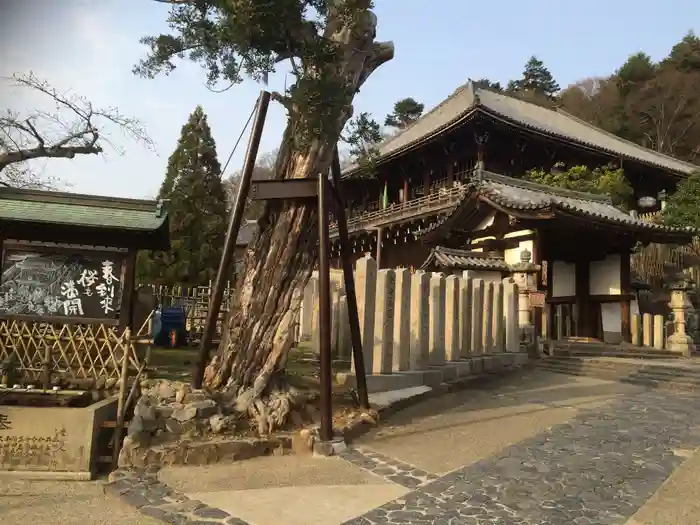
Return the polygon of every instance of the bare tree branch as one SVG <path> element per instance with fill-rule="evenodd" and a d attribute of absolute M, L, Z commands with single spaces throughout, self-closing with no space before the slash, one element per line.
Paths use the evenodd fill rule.
<path fill-rule="evenodd" d="M 119 153 L 124 152 L 111 143 L 105 130 L 106 126 L 116 126 L 127 137 L 143 144 L 151 150 L 154 145 L 137 119 L 125 117 L 115 108 L 95 108 L 87 99 L 68 92 L 61 92 L 31 72 L 27 74 L 15 74 L 10 78 L 1 78 L 17 87 L 38 93 L 54 103 L 56 111 L 33 110 L 26 116 L 8 109 L 0 117 L 0 185 L 18 187 L 52 186 L 55 182 L 41 178 L 32 172 L 25 162 L 43 158 L 58 158 L 73 159 L 77 155 L 96 155 L 104 152 L 103 144 L 108 144 Z"/>

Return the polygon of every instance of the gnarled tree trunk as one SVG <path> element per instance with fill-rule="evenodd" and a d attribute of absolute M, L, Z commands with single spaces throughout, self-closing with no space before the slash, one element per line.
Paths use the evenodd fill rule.
<path fill-rule="evenodd" d="M 208 366 L 205 375 L 205 386 L 214 389 L 224 389 L 236 398 L 236 409 L 256 419 L 261 433 L 284 426 L 291 407 L 303 400 L 283 382 L 283 367 L 293 342 L 293 322 L 300 308 L 301 292 L 309 280 L 317 254 L 317 216 L 315 207 L 286 201 L 267 205 L 260 223 L 260 233 L 247 253 L 243 275 L 239 280 L 239 298 L 227 322 L 227 328 L 217 353 Z M 393 57 L 393 45 L 389 43 L 375 43 L 376 17 L 368 10 L 350 20 L 344 17 L 329 18 L 325 36 L 338 43 L 345 53 L 334 62 L 321 64 L 316 69 L 339 80 L 342 104 L 333 104 L 337 109 L 326 122 L 322 136 L 307 140 L 300 140 L 298 130 L 312 118 L 289 106 L 290 118 L 277 159 L 274 177 L 280 179 L 313 177 L 328 172 L 336 143 L 345 124 L 352 113 L 352 100 L 361 85 L 376 68 Z"/>

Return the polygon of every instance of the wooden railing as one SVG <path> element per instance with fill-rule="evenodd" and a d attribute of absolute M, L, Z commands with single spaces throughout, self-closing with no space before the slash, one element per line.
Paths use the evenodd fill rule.
<path fill-rule="evenodd" d="M 403 203 L 391 204 L 387 208 L 362 214 L 348 219 L 348 231 L 352 232 L 373 227 L 377 227 L 396 220 L 416 217 L 448 207 L 457 203 L 466 190 L 465 186 L 455 186 L 450 188 L 442 188 L 425 196 L 410 200 Z M 332 238 L 338 235 L 337 222 L 335 221 L 330 224 L 330 234 Z"/>

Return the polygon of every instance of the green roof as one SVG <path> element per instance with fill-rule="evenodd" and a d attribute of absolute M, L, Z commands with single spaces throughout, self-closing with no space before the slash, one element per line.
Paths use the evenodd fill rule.
<path fill-rule="evenodd" d="M 145 232 L 156 231 L 167 221 L 167 213 L 163 208 L 162 204 L 156 201 L 115 198 L 56 192 L 7 188 L 0 188 L 0 223 L 7 222 L 37 223 L 43 224 Z"/>

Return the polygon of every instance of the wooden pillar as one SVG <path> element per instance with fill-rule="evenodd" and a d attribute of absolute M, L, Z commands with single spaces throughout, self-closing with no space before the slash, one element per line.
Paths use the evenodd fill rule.
<path fill-rule="evenodd" d="M 381 263 L 382 265 L 382 241 L 384 229 L 383 227 L 379 227 L 377 230 L 376 253 L 376 257 L 375 257 L 377 265 L 378 270 L 382 268 Z"/>
<path fill-rule="evenodd" d="M 424 195 L 426 195 L 427 196 L 430 192 L 431 172 L 428 168 L 424 174 Z"/>
<path fill-rule="evenodd" d="M 0 278 L 2 275 L 3 270 L 4 254 L 4 243 L 5 239 L 1 232 L 0 233 Z"/>
<path fill-rule="evenodd" d="M 546 302 L 542 307 L 533 308 L 533 321 L 536 337 L 541 338 L 544 330 L 542 325 L 544 308 L 547 308 Z M 535 239 L 533 240 L 532 263 L 541 267 L 542 262 L 539 230 L 535 230 Z M 539 269 L 535 275 L 535 284 L 538 290 L 542 289 L 541 275 L 543 270 Z"/>
<path fill-rule="evenodd" d="M 447 167 L 447 177 L 448 185 L 450 186 L 453 184 L 454 180 L 454 162 L 450 157 L 449 163 Z"/>
<path fill-rule="evenodd" d="M 133 331 L 134 327 L 132 312 L 134 308 L 135 290 L 135 270 L 137 253 L 137 249 L 130 249 L 126 259 L 126 266 L 124 276 L 124 280 L 122 288 L 122 295 L 119 316 L 119 326 L 122 331 L 128 327 Z M 138 335 L 134 333 L 133 336 Z"/>
<path fill-rule="evenodd" d="M 576 333 L 572 335 L 582 337 L 587 337 L 591 335 L 590 320 L 591 320 L 590 309 L 590 261 L 586 259 L 576 261 L 575 268 L 575 283 L 577 318 L 576 323 Z"/>
<path fill-rule="evenodd" d="M 631 261 L 629 249 L 624 249 L 621 254 L 620 267 L 620 273 L 621 291 L 622 297 L 620 305 L 621 309 L 621 331 L 622 341 L 627 343 L 631 342 L 631 296 L 632 292 L 631 279 Z"/>

